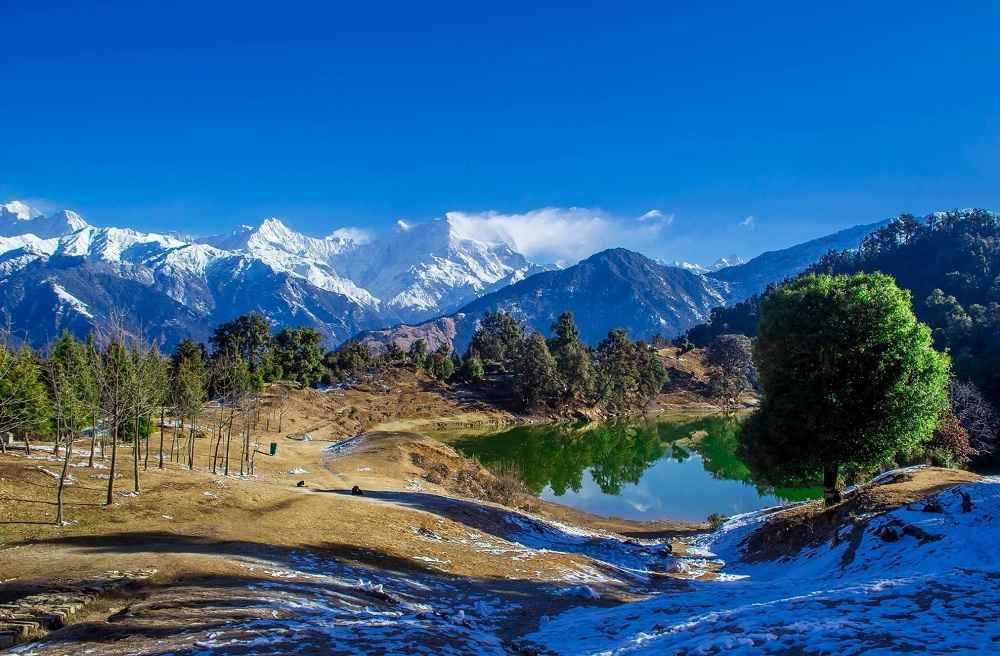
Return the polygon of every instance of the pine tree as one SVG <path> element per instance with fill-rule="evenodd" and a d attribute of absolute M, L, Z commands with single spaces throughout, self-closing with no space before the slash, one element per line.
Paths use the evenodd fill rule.
<path fill-rule="evenodd" d="M 172 358 L 171 375 L 171 394 L 179 417 L 188 421 L 187 459 L 189 469 L 193 469 L 195 454 L 195 436 L 196 420 L 200 416 L 205 399 L 206 373 L 204 350 L 188 340 L 184 340 L 178 346 Z M 175 440 L 177 435 L 175 430 Z"/>
<path fill-rule="evenodd" d="M 514 394 L 525 409 L 534 410 L 554 401 L 559 393 L 559 376 L 556 362 L 549 351 L 545 338 L 539 333 L 535 332 L 526 337 L 521 348 L 516 350 L 517 356 L 514 362 Z"/>
<path fill-rule="evenodd" d="M 467 382 L 477 382 L 483 380 L 485 373 L 483 364 L 480 358 L 474 352 L 470 352 L 463 358 L 460 370 L 460 377 Z"/>
<path fill-rule="evenodd" d="M 409 345 L 408 356 L 411 362 L 415 365 L 417 369 L 421 369 L 426 368 L 427 362 L 427 342 L 423 339 L 418 339 Z"/>
<path fill-rule="evenodd" d="M 484 361 L 495 363 L 505 368 L 509 367 L 515 358 L 524 338 L 524 326 L 508 313 L 503 311 L 485 313 L 474 333 L 468 349 L 475 351 Z"/>
<path fill-rule="evenodd" d="M 549 348 L 556 362 L 564 401 L 572 404 L 587 403 L 593 395 L 595 384 L 591 350 L 583 343 L 571 312 L 563 312 L 552 327 L 554 335 L 549 341 Z"/>

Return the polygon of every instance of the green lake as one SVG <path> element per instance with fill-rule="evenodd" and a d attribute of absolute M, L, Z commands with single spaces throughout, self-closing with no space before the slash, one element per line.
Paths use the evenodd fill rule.
<path fill-rule="evenodd" d="M 822 488 L 775 488 L 755 484 L 747 467 L 735 456 L 740 424 L 737 418 L 718 415 L 689 418 L 656 419 L 638 423 L 558 424 L 522 426 L 490 434 L 455 432 L 435 435 L 467 455 L 474 457 L 487 467 L 506 461 L 516 465 L 528 487 L 542 498 L 599 515 L 638 520 L 669 519 L 699 521 L 714 513 L 730 516 L 791 501 L 822 497 Z"/>

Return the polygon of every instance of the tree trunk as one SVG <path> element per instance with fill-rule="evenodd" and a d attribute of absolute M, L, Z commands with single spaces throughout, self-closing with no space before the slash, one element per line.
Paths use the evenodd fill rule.
<path fill-rule="evenodd" d="M 227 476 L 229 475 L 230 456 L 232 425 L 233 425 L 233 417 L 231 413 L 227 426 L 226 449 L 224 461 L 224 475 Z"/>
<path fill-rule="evenodd" d="M 163 446 L 164 448 L 164 433 L 165 411 L 161 406 L 160 434 L 159 459 L 159 469 L 163 469 L 164 467 Z"/>
<path fill-rule="evenodd" d="M 214 448 L 214 453 L 212 459 L 212 473 L 217 475 L 217 469 L 219 457 L 219 451 L 221 446 L 222 440 L 222 428 L 221 423 L 217 428 L 217 437 Z"/>
<path fill-rule="evenodd" d="M 140 490 L 139 467 L 139 451 L 141 443 L 140 434 L 140 421 L 138 413 L 135 418 L 134 425 L 135 429 L 133 439 L 133 456 L 134 492 L 139 494 Z"/>
<path fill-rule="evenodd" d="M 95 407 L 92 411 L 92 438 L 90 448 L 88 467 L 93 468 L 94 466 L 94 457 L 96 448 L 97 432 L 97 411 Z"/>
<path fill-rule="evenodd" d="M 175 417 L 172 434 L 171 461 L 175 461 L 179 459 L 177 453 L 178 431 L 178 427 L 177 422 L 179 421 L 180 431 L 183 431 L 183 419 L 176 419 Z"/>
<path fill-rule="evenodd" d="M 195 453 L 195 445 L 194 441 L 195 437 L 194 432 L 195 427 L 193 419 L 189 431 L 189 442 L 188 446 L 189 450 L 189 470 L 193 470 L 193 466 Z"/>
<path fill-rule="evenodd" d="M 109 506 L 113 504 L 113 495 L 117 454 L 117 439 L 118 425 L 116 423 L 109 427 L 111 431 L 112 446 L 111 453 L 111 461 L 106 500 L 106 505 Z"/>
<path fill-rule="evenodd" d="M 839 464 L 833 464 L 828 464 L 824 466 L 824 482 L 823 480 L 825 505 L 830 506 L 837 504 L 843 499 L 837 487 L 839 468 Z"/>
<path fill-rule="evenodd" d="M 57 513 L 56 524 L 60 526 L 64 523 L 63 495 L 65 482 L 67 476 L 72 452 L 73 440 L 70 436 L 66 447 L 65 456 L 59 481 L 57 493 Z"/>
<path fill-rule="evenodd" d="M 150 435 L 148 432 L 144 437 L 144 462 L 143 467 L 144 471 L 148 471 L 150 444 Z M 150 432 L 151 434 L 151 425 L 150 427 Z M 150 416 L 151 419 L 151 413 Z"/>

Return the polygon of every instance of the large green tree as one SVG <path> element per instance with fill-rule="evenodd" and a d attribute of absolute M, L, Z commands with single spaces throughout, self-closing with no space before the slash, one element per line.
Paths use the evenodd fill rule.
<path fill-rule="evenodd" d="M 632 342 L 624 330 L 614 329 L 596 348 L 596 376 L 597 398 L 611 415 L 629 414 L 643 411 L 648 403 L 662 388 L 667 379 L 667 372 L 653 349 L 643 342 Z"/>
<path fill-rule="evenodd" d="M 233 353 L 239 355 L 252 371 L 256 371 L 263 366 L 273 345 L 270 323 L 261 313 L 251 313 L 237 317 L 231 321 L 221 324 L 216 327 L 210 340 L 215 353 Z"/>
<path fill-rule="evenodd" d="M 534 332 L 524 339 L 521 347 L 516 350 L 517 356 L 514 360 L 514 394 L 523 407 L 530 410 L 540 408 L 556 398 L 559 392 L 559 378 L 556 361 L 550 353 L 544 337 L 540 333 Z"/>
<path fill-rule="evenodd" d="M 591 350 L 583 343 L 571 312 L 563 312 L 552 327 L 553 336 L 547 344 L 557 364 L 562 394 L 565 400 L 571 403 L 587 402 L 593 395 L 595 387 Z"/>
<path fill-rule="evenodd" d="M 492 362 L 506 367 L 512 364 L 524 339 L 524 327 L 510 314 L 504 311 L 485 313 L 474 333 L 469 346 L 469 351 L 476 354 L 485 362 Z"/>
<path fill-rule="evenodd" d="M 320 381 L 324 371 L 323 362 L 324 352 L 322 347 L 323 337 L 316 329 L 309 327 L 285 328 L 277 336 L 275 342 L 275 358 L 277 365 L 281 368 L 284 378 L 296 381 L 305 386 L 310 386 Z"/>
<path fill-rule="evenodd" d="M 741 436 L 741 454 L 761 475 L 776 482 L 785 477 L 812 477 L 822 474 L 828 504 L 838 501 L 837 482 L 841 467 L 868 468 L 889 461 L 896 453 L 911 451 L 929 438 L 948 403 L 949 359 L 933 349 L 930 328 L 918 322 L 912 311 L 910 295 L 885 274 L 859 274 L 850 276 L 808 275 L 776 289 L 763 298 L 754 358 L 764 393 L 759 410 L 752 416 Z"/>

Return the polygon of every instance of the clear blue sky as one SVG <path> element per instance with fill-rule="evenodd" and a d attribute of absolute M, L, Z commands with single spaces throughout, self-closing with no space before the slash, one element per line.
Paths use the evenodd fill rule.
<path fill-rule="evenodd" d="M 971 206 L 1000 207 L 1000 2 L 926 2 L 748 3 L 730 6 L 674 2 L 573 4 L 445 2 L 79 2 L 6 0 L 0 13 L 4 36 L 0 52 L 0 198 L 27 197 L 77 209 L 96 223 L 208 233 L 276 214 L 298 229 L 321 235 L 342 224 L 378 229 L 400 217 L 419 222 L 451 210 L 521 212 L 545 206 L 598 208 L 615 217 L 635 217 L 655 207 L 675 218 L 644 250 L 652 255 L 703 260 L 728 252 L 749 254 L 900 212 Z"/>

